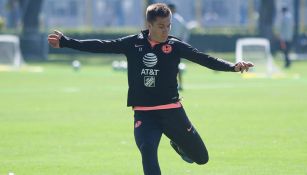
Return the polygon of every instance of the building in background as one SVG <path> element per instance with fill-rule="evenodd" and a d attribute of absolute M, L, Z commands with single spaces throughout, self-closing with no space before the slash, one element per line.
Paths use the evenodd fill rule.
<path fill-rule="evenodd" d="M 94 30 L 105 27 L 123 26 L 130 27 L 139 27 L 143 25 L 143 16 L 139 14 L 143 14 L 143 5 L 142 1 L 138 0 L 86 0 L 88 1 L 80 0 L 68 0 L 64 1 L 58 0 L 45 0 L 45 2 L 42 13 L 46 27 L 48 28 L 56 26 L 60 26 L 64 28 L 85 28 Z"/>
<path fill-rule="evenodd" d="M 46 30 L 53 29 L 54 27 L 69 28 L 73 29 L 80 28 L 92 30 L 97 30 L 108 27 L 128 27 L 140 29 L 144 27 L 144 18 L 145 6 L 144 0 L 64 0 L 44 0 L 42 13 L 41 14 L 42 28 Z M 196 21 L 203 29 L 218 28 L 222 29 L 226 27 L 244 29 L 254 31 L 259 17 L 258 11 L 260 2 L 260 0 L 174 0 L 159 0 L 159 2 L 172 3 L 176 5 L 178 10 L 186 21 Z M 10 27 L 17 22 L 11 20 L 13 11 L 7 5 L 16 0 L 0 0 L 0 16 L 3 16 L 6 21 L 6 28 L 14 29 L 19 27 Z M 305 29 L 307 22 L 307 0 L 300 0 L 300 29 Z M 276 11 L 279 12 L 281 7 L 285 4 L 288 6 L 290 11 L 293 12 L 293 0 L 276 0 Z M 276 14 L 276 22 L 280 18 L 280 14 Z M 19 18 L 23 14 L 19 12 Z"/>

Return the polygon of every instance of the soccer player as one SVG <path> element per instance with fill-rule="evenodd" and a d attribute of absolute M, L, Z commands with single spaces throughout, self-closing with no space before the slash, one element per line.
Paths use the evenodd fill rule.
<path fill-rule="evenodd" d="M 291 48 L 292 43 L 294 34 L 294 24 L 292 16 L 288 9 L 288 7 L 284 6 L 286 7 L 282 7 L 282 15 L 280 23 L 277 29 L 280 41 L 280 47 L 284 55 L 285 64 L 284 65 L 285 68 L 290 68 L 291 64 L 291 61 L 289 57 L 289 53 Z"/>
<path fill-rule="evenodd" d="M 162 134 L 165 134 L 171 141 L 171 145 L 182 158 L 184 160 L 189 163 L 206 164 L 209 159 L 208 153 L 204 143 L 198 133 L 189 120 L 180 101 L 177 86 L 177 81 L 176 76 L 178 72 L 178 65 L 181 58 L 185 58 L 191 61 L 214 70 L 234 72 L 240 72 L 248 71 L 249 67 L 253 67 L 253 63 L 240 62 L 233 64 L 217 58 L 212 57 L 201 52 L 189 45 L 169 35 L 172 14 L 167 5 L 160 3 L 149 5 L 146 11 L 146 17 L 148 30 L 143 31 L 138 34 L 125 37 L 114 40 L 80 40 L 69 38 L 58 31 L 48 36 L 48 41 L 51 46 L 55 48 L 60 48 L 65 47 L 89 52 L 100 53 L 110 53 L 123 54 L 127 57 L 128 67 L 128 86 L 129 84 L 127 105 L 132 107 L 134 111 L 134 132 L 136 144 L 142 156 L 143 170 L 145 175 L 160 175 L 161 173 L 158 161 L 157 151 Z"/>

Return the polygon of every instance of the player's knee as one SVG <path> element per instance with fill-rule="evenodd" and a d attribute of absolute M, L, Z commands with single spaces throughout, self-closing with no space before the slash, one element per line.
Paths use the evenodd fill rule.
<path fill-rule="evenodd" d="M 199 165 L 203 165 L 207 163 L 208 163 L 209 159 L 209 157 L 207 153 L 205 154 L 201 154 L 203 155 L 199 156 L 194 160 L 196 164 L 197 163 Z"/>
<path fill-rule="evenodd" d="M 204 158 L 194 161 L 199 165 L 203 165 L 207 163 L 208 163 L 209 159 L 210 158 Z"/>

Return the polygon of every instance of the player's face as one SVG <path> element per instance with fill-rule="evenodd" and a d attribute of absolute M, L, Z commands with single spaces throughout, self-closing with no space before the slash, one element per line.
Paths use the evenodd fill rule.
<path fill-rule="evenodd" d="M 148 27 L 151 39 L 152 39 L 158 42 L 163 42 L 167 40 L 171 26 L 171 16 L 167 17 L 163 17 L 165 18 L 159 17 L 157 17 L 155 21 L 151 23 L 148 23 Z"/>

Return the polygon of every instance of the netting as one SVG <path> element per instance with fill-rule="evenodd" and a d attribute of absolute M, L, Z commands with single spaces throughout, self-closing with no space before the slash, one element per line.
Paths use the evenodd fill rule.
<path fill-rule="evenodd" d="M 24 62 L 21 53 L 20 48 L 19 39 L 17 36 L 9 35 L 0 35 L 0 65 L 3 66 L 8 66 L 14 68 L 19 68 Z"/>
<path fill-rule="evenodd" d="M 272 76 L 273 74 L 280 73 L 280 71 L 274 63 L 273 58 L 270 51 L 270 44 L 268 40 L 263 38 L 242 38 L 244 39 L 239 39 L 236 44 L 236 57 L 237 61 L 249 61 L 255 64 L 255 68 L 254 66 L 250 71 L 252 73 L 258 76 Z"/>

